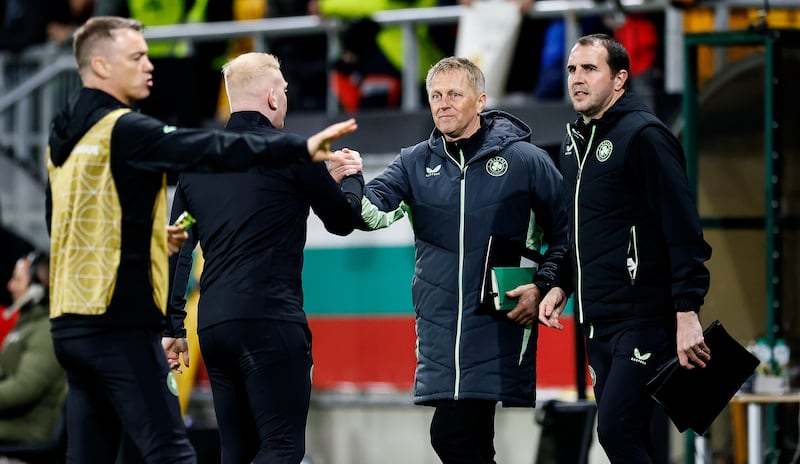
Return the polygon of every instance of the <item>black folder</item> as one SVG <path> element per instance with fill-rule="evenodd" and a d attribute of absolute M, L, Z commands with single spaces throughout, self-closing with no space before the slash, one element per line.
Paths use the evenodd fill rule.
<path fill-rule="evenodd" d="M 717 319 L 704 332 L 704 339 L 711 352 L 711 358 L 705 368 L 685 369 L 680 366 L 676 356 L 659 368 L 655 377 L 647 383 L 648 392 L 653 399 L 662 406 L 678 430 L 682 432 L 689 428 L 699 435 L 704 435 L 716 418 L 748 378 L 752 375 L 759 364 L 759 360 L 732 337 Z"/>
<path fill-rule="evenodd" d="M 479 305 L 494 309 L 494 298 L 492 288 L 492 267 L 532 267 L 538 270 L 538 266 L 543 260 L 543 256 L 536 251 L 528 248 L 520 241 L 511 240 L 492 233 L 488 239 L 483 264 L 481 278 L 482 278 L 479 295 Z"/>

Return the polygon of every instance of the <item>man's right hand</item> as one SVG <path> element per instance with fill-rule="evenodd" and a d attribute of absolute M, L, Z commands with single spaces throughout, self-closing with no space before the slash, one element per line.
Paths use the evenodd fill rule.
<path fill-rule="evenodd" d="M 565 292 L 559 287 L 552 287 L 542 299 L 539 306 L 539 320 L 543 325 L 561 330 L 565 327 L 559 322 L 559 317 L 564 310 L 568 301 Z"/>
<path fill-rule="evenodd" d="M 346 134 L 353 132 L 358 128 L 355 119 L 351 119 L 331 125 L 319 132 L 309 137 L 307 141 L 307 148 L 312 161 L 316 162 L 333 161 L 343 161 L 340 155 L 335 154 L 330 151 L 330 143 Z"/>
<path fill-rule="evenodd" d="M 331 160 L 327 164 L 328 171 L 337 184 L 341 185 L 343 179 L 347 176 L 356 174 L 362 171 L 363 167 L 362 159 L 359 152 L 345 147 L 344 149 L 335 151 L 335 155 L 342 156 L 342 161 Z"/>

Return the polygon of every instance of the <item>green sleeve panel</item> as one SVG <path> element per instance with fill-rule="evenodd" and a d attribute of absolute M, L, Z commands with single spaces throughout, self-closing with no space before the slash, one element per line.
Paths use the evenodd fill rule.
<path fill-rule="evenodd" d="M 389 226 L 404 216 L 403 203 L 397 209 L 386 212 L 382 211 L 365 197 L 362 197 L 362 218 L 369 230 L 375 230 L 385 228 Z"/>

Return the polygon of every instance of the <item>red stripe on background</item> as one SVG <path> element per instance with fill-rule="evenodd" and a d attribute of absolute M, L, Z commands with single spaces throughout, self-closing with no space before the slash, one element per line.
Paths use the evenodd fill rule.
<path fill-rule="evenodd" d="M 314 376 L 314 389 L 327 389 L 388 387 L 403 390 L 412 389 L 415 365 L 415 334 L 413 317 L 401 316 L 371 317 L 309 317 L 309 323 L 313 336 Z M 574 322 L 572 318 L 562 316 L 561 321 L 566 328 L 562 331 L 540 327 L 537 357 L 537 388 L 575 388 Z"/>

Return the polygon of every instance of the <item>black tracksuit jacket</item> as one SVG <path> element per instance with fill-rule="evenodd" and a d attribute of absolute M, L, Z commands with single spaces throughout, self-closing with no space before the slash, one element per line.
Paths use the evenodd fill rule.
<path fill-rule="evenodd" d="M 254 169 L 246 173 L 212 174 L 185 174 L 179 179 L 172 210 L 172 222 L 185 210 L 191 213 L 197 221 L 190 231 L 190 238 L 170 263 L 172 279 L 168 312 L 173 325 L 164 334 L 181 337 L 186 335 L 182 324 L 187 283 L 192 263 L 192 252 L 198 240 L 203 251 L 204 265 L 200 281 L 201 295 L 198 310 L 198 330 L 225 321 L 239 319 L 269 319 L 306 323 L 301 278 L 309 212 L 312 208 L 329 232 L 339 235 L 346 235 L 353 231 L 355 220 L 360 217 L 364 181 L 361 174 L 346 177 L 340 189 L 322 164 L 298 163 L 280 169 Z M 225 129 L 230 132 L 260 134 L 280 133 L 261 113 L 250 111 L 234 112 Z"/>
<path fill-rule="evenodd" d="M 600 118 L 585 124 L 581 119 L 567 126 L 567 135 L 560 154 L 559 167 L 563 176 L 570 222 L 569 231 L 572 278 L 562 278 L 560 284 L 575 293 L 575 313 L 581 323 L 605 326 L 645 319 L 663 319 L 681 310 L 699 310 L 708 289 L 710 277 L 704 262 L 710 258 L 711 248 L 704 240 L 695 204 L 688 185 L 682 148 L 671 132 L 633 95 L 625 94 Z"/>

